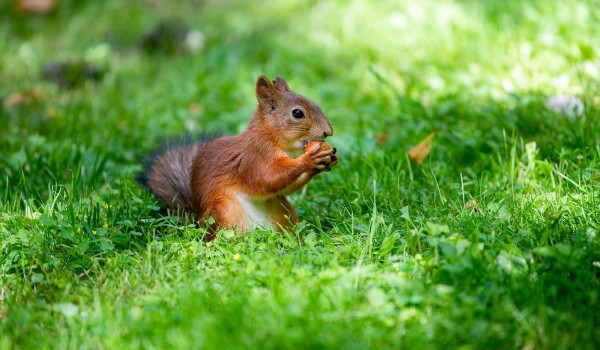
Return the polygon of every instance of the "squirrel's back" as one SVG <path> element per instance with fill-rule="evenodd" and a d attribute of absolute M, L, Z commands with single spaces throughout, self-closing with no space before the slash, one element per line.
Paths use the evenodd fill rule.
<path fill-rule="evenodd" d="M 201 147 L 214 137 L 203 137 L 195 140 L 191 139 L 185 139 L 164 144 L 152 154 L 146 158 L 142 171 L 137 178 L 138 182 L 147 188 L 159 198 L 170 209 L 185 212 L 192 212 L 192 195 L 190 183 L 191 167 L 195 156 Z"/>

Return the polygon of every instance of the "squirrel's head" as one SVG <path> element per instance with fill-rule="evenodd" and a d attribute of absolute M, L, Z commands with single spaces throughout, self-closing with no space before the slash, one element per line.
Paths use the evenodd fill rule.
<path fill-rule="evenodd" d="M 277 136 L 288 149 L 302 149 L 310 142 L 316 140 L 322 140 L 333 134 L 332 126 L 323 113 L 320 107 L 306 98 L 291 91 L 286 81 L 279 76 L 272 82 L 262 75 L 256 82 L 256 93 L 259 104 L 256 115 L 262 118 L 261 123 L 274 131 Z"/>

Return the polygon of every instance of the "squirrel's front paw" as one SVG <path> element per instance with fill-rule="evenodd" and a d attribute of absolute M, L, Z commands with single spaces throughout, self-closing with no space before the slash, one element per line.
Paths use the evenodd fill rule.
<path fill-rule="evenodd" d="M 324 170 L 326 171 L 330 171 L 333 166 L 337 165 L 339 161 L 339 157 L 336 155 L 337 151 L 336 148 L 333 148 L 332 150 L 331 161 Z"/>
<path fill-rule="evenodd" d="M 337 150 L 331 147 L 328 143 L 324 142 L 318 142 L 316 141 L 306 146 L 304 156 L 307 157 L 307 161 L 311 168 L 318 171 L 328 171 L 335 165 L 340 161 L 336 155 Z"/>

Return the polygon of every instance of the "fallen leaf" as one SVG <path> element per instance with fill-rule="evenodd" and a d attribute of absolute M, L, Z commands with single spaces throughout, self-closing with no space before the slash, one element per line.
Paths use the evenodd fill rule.
<path fill-rule="evenodd" d="M 382 145 L 383 144 L 389 139 L 389 135 L 387 134 L 381 133 L 376 135 L 376 141 L 378 145 Z"/>
<path fill-rule="evenodd" d="M 52 11 L 56 8 L 58 4 L 58 0 L 15 0 L 15 6 L 19 11 L 31 13 L 44 14 Z"/>
<path fill-rule="evenodd" d="M 465 205 L 468 208 L 473 208 L 471 207 L 478 208 L 479 206 L 479 204 L 477 200 L 473 199 L 466 202 Z"/>
<path fill-rule="evenodd" d="M 424 160 L 428 155 L 430 153 L 432 141 L 436 133 L 434 132 L 426 137 L 410 150 L 408 151 L 408 155 L 410 159 L 418 164 L 422 164 Z"/>
<path fill-rule="evenodd" d="M 42 95 L 40 90 L 36 88 L 20 92 L 14 93 L 6 97 L 3 102 L 3 109 L 7 110 L 15 106 L 23 105 L 27 105 L 40 100 Z"/>
<path fill-rule="evenodd" d="M 465 203 L 465 207 L 471 209 L 470 214 L 473 215 L 473 214 L 481 211 L 478 200 L 473 199 L 471 200 L 470 200 Z"/>

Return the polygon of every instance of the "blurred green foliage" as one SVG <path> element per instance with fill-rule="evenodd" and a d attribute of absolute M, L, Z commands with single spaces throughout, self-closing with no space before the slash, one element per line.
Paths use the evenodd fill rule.
<path fill-rule="evenodd" d="M 600 12 L 594 1 L 326 1 L 61 1 L 56 11 L 43 15 L 17 13 L 12 2 L 0 2 L 0 96 L 6 105 L 0 111 L 0 348 L 513 348 L 598 348 L 600 191 L 599 56 Z M 132 181 L 143 155 L 164 140 L 184 134 L 241 132 L 255 107 L 254 82 L 260 74 L 285 77 L 293 89 L 320 104 L 336 131 L 330 142 L 339 149 L 343 161 L 331 172 L 320 176 L 292 200 L 305 221 L 290 235 L 259 231 L 236 237 L 224 232 L 214 243 L 203 242 L 204 231 L 179 219 L 165 215 L 157 201 Z M 435 130 L 432 152 L 421 167 L 410 162 L 405 152 Z M 76 68 L 57 72 L 77 82 L 65 88 L 42 74 L 47 64 Z M 566 96 L 582 104 L 582 112 L 548 108 L 548 97 Z M 87 79 L 86 65 L 104 72 L 98 79 Z M 194 29 L 195 50 L 180 50 Z M 148 38 L 161 49 L 143 50 Z"/>

